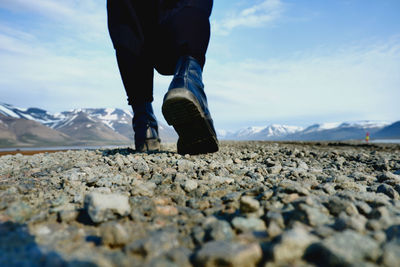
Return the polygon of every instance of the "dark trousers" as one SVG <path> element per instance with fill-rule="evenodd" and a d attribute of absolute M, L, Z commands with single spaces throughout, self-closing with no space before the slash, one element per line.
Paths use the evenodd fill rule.
<path fill-rule="evenodd" d="M 107 4 L 109 32 L 116 52 L 117 60 L 122 79 L 128 98 L 128 103 L 133 106 L 153 101 L 153 82 L 154 68 L 162 75 L 173 75 L 179 57 L 188 55 L 197 59 L 203 68 L 205 61 L 205 56 L 210 37 L 210 27 L 209 18 L 214 0 L 108 0 Z"/>

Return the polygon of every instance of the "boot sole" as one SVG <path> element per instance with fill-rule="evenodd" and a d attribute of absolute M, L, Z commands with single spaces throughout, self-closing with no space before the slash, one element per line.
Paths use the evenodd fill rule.
<path fill-rule="evenodd" d="M 162 108 L 162 112 L 168 124 L 173 126 L 179 137 L 177 149 L 179 154 L 193 154 L 191 155 L 210 153 L 218 151 L 218 141 L 195 96 L 189 91 L 183 88 L 177 88 L 169 91 L 165 96 Z"/>

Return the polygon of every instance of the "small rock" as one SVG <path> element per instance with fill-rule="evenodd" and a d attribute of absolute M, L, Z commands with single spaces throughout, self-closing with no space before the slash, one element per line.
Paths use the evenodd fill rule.
<path fill-rule="evenodd" d="M 396 240 L 388 243 L 383 247 L 383 252 L 381 260 L 381 263 L 385 266 L 390 267 L 394 266 L 398 266 L 400 262 L 400 240 Z"/>
<path fill-rule="evenodd" d="M 268 212 L 265 217 L 269 228 L 272 222 L 275 222 L 276 225 L 283 229 L 285 226 L 284 221 L 284 217 L 283 219 L 282 213 L 275 211 L 268 211 Z"/>
<path fill-rule="evenodd" d="M 143 174 L 148 173 L 150 169 L 148 165 L 144 159 L 139 157 L 135 157 L 131 165 L 138 173 Z"/>
<path fill-rule="evenodd" d="M 157 186 L 156 184 L 152 182 L 148 182 L 142 183 L 143 182 L 138 182 L 133 185 L 133 189 L 131 191 L 131 195 L 134 196 L 142 196 L 153 197 L 154 195 L 154 190 Z"/>
<path fill-rule="evenodd" d="M 347 200 L 340 198 L 336 196 L 332 196 L 334 197 L 330 197 L 327 206 L 331 214 L 335 216 L 339 215 L 341 212 L 345 212 L 349 215 L 359 214 L 358 213 L 358 211 L 355 205 L 351 202 Z"/>
<path fill-rule="evenodd" d="M 282 169 L 282 165 L 278 164 L 277 164 L 273 166 L 268 168 L 268 172 L 271 174 L 278 174 L 280 173 Z"/>
<path fill-rule="evenodd" d="M 371 238 L 357 233 L 351 230 L 347 230 L 345 231 L 334 235 L 325 239 L 319 243 L 313 245 L 308 248 L 305 256 L 307 260 L 321 265 L 330 266 L 349 266 L 358 265 L 362 262 L 368 260 L 376 261 L 380 254 L 380 249 L 378 244 Z"/>
<path fill-rule="evenodd" d="M 166 258 L 174 263 L 173 267 L 174 266 L 185 267 L 192 267 L 192 266 L 189 260 L 190 256 L 192 253 L 189 249 L 185 248 L 175 248 L 170 250 L 165 254 L 165 256 Z"/>
<path fill-rule="evenodd" d="M 290 217 L 293 220 L 297 220 L 311 226 L 316 226 L 323 225 L 327 223 L 329 223 L 330 220 L 328 216 L 328 211 L 323 207 L 322 206 L 318 207 L 310 206 L 306 204 L 303 203 L 298 205 L 298 209 L 295 210 L 291 212 Z"/>
<path fill-rule="evenodd" d="M 31 217 L 32 213 L 33 212 L 31 207 L 30 207 L 24 202 L 14 202 L 7 208 L 6 213 L 14 222 L 22 223 L 29 219 Z"/>
<path fill-rule="evenodd" d="M 156 257 L 170 250 L 178 247 L 179 243 L 177 239 L 177 233 L 175 229 L 170 228 L 166 228 L 166 229 L 154 231 L 150 233 L 148 237 L 134 241 L 125 247 L 125 251 L 128 253 L 143 257 L 144 258 L 149 258 Z"/>
<path fill-rule="evenodd" d="M 101 224 L 100 230 L 102 241 L 103 244 L 111 246 L 122 246 L 126 244 L 130 241 L 130 238 L 128 233 L 126 229 L 120 224 L 116 222 L 109 222 L 102 225 Z"/>
<path fill-rule="evenodd" d="M 258 218 L 252 218 L 254 217 L 248 218 L 240 217 L 236 217 L 232 220 L 232 224 L 234 228 L 240 232 L 257 231 L 265 231 L 266 227 L 264 221 Z"/>
<path fill-rule="evenodd" d="M 260 207 L 260 202 L 251 197 L 247 196 L 243 196 L 240 201 L 240 208 L 241 212 L 246 213 L 257 212 Z"/>
<path fill-rule="evenodd" d="M 394 188 L 389 185 L 385 184 L 381 184 L 377 189 L 377 193 L 382 193 L 386 195 L 392 199 L 399 199 L 399 195 Z"/>
<path fill-rule="evenodd" d="M 234 163 L 239 164 L 242 162 L 239 158 L 235 158 L 234 161 Z"/>
<path fill-rule="evenodd" d="M 131 210 L 129 203 L 129 199 L 127 196 L 118 194 L 109 194 L 91 193 L 86 195 L 84 201 L 85 209 L 93 222 L 98 223 L 117 218 L 119 216 L 125 216 L 129 214 Z"/>
<path fill-rule="evenodd" d="M 378 181 L 380 182 L 384 182 L 391 185 L 399 184 L 400 182 L 400 175 L 386 171 L 382 174 L 382 175 L 378 177 Z"/>
<path fill-rule="evenodd" d="M 260 199 L 263 200 L 268 200 L 273 196 L 274 192 L 273 190 L 267 190 L 265 191 L 260 195 Z"/>
<path fill-rule="evenodd" d="M 279 237 L 279 241 L 273 248 L 273 254 L 275 262 L 282 264 L 283 263 L 290 263 L 296 260 L 300 260 L 302 257 L 307 247 L 318 240 L 316 237 L 306 231 L 303 227 L 298 226 L 290 230 L 286 231 Z"/>
<path fill-rule="evenodd" d="M 309 168 L 309 167 L 305 162 L 301 161 L 298 162 L 298 167 L 299 169 L 308 170 Z"/>
<path fill-rule="evenodd" d="M 225 221 L 221 220 L 217 220 L 217 221 L 209 223 L 206 227 L 206 240 L 210 240 L 217 241 L 226 240 L 228 241 L 233 239 L 234 235 L 229 223 Z"/>
<path fill-rule="evenodd" d="M 390 241 L 395 239 L 400 241 L 400 225 L 394 225 L 390 227 L 386 230 L 387 239 Z"/>
<path fill-rule="evenodd" d="M 279 187 L 279 191 L 287 193 L 287 194 L 296 193 L 302 196 L 307 196 L 310 194 L 308 190 L 304 187 L 297 183 L 292 181 L 284 181 L 280 183 L 279 182 L 278 189 Z"/>
<path fill-rule="evenodd" d="M 195 262 L 196 266 L 218 267 L 219 266 L 242 267 L 254 267 L 260 260 L 262 256 L 262 252 L 260 246 L 256 244 L 245 245 L 237 243 L 233 243 L 226 241 L 213 241 L 208 243 L 207 243 L 199 250 L 195 256 Z"/>
<path fill-rule="evenodd" d="M 188 170 L 193 170 L 194 164 L 193 162 L 188 160 L 182 159 L 177 161 L 178 171 L 183 172 L 190 171 Z"/>
<path fill-rule="evenodd" d="M 344 213 L 341 213 L 338 218 L 337 218 L 333 227 L 337 230 L 342 231 L 346 229 L 351 229 L 356 231 L 360 233 L 364 233 L 365 231 L 365 227 L 367 220 L 364 216 L 360 215 L 356 215 L 350 216 Z"/>
<path fill-rule="evenodd" d="M 269 237 L 273 238 L 281 234 L 282 233 L 282 229 L 279 226 L 275 221 L 273 221 L 268 225 L 267 232 Z"/>
<path fill-rule="evenodd" d="M 190 192 L 196 189 L 197 189 L 198 185 L 198 183 L 194 180 L 187 180 L 183 185 L 183 189 L 187 192 L 189 193 Z"/>
<path fill-rule="evenodd" d="M 65 222 L 70 222 L 76 220 L 79 214 L 80 213 L 76 210 L 66 209 L 67 210 L 62 210 L 58 212 L 58 217 L 60 221 Z"/>
<path fill-rule="evenodd" d="M 157 214 L 165 216 L 174 216 L 178 214 L 178 210 L 175 206 L 169 205 L 165 205 L 167 206 L 156 206 L 156 210 Z"/>

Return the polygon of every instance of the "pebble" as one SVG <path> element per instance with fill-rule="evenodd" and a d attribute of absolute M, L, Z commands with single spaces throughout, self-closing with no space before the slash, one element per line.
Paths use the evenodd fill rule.
<path fill-rule="evenodd" d="M 119 216 L 125 216 L 129 214 L 131 210 L 128 197 L 126 195 L 114 194 L 109 194 L 91 193 L 87 195 L 86 194 L 84 202 L 85 204 L 85 209 L 91 219 L 95 223 L 99 223 L 108 220 L 117 218 Z"/>
<path fill-rule="evenodd" d="M 399 195 L 394 188 L 389 185 L 385 184 L 381 184 L 377 189 L 377 193 L 382 193 L 388 196 L 389 198 L 397 200 L 398 198 L 399 200 Z"/>
<path fill-rule="evenodd" d="M 240 200 L 240 208 L 241 212 L 246 213 L 256 212 L 260 208 L 260 204 L 259 201 L 258 201 L 253 198 L 249 196 L 242 196 Z"/>
<path fill-rule="evenodd" d="M 316 237 L 311 234 L 303 227 L 297 226 L 290 230 L 286 231 L 279 236 L 279 240 L 277 244 L 273 248 L 273 256 L 275 261 L 281 264 L 289 264 L 297 259 L 302 258 L 307 247 L 318 240 Z"/>
<path fill-rule="evenodd" d="M 333 235 L 318 243 L 308 250 L 307 253 L 306 258 L 318 264 L 325 264 L 331 266 L 348 266 L 354 264 L 358 265 L 368 261 L 376 261 L 380 254 L 380 249 L 378 244 L 371 238 L 357 233 L 351 230 L 345 230 L 347 231 Z"/>
<path fill-rule="evenodd" d="M 113 247 L 126 245 L 130 241 L 130 237 L 126 229 L 120 224 L 116 222 L 108 222 L 106 223 L 101 225 L 100 230 L 101 235 L 102 243 L 106 245 L 113 246 Z"/>
<path fill-rule="evenodd" d="M 262 219 L 252 217 L 248 218 L 240 217 L 236 217 L 232 220 L 232 224 L 234 228 L 240 232 L 257 231 L 265 231 L 266 229 L 265 223 Z"/>
<path fill-rule="evenodd" d="M 196 265 L 200 266 L 215 267 L 221 266 L 242 267 L 254 267 L 260 260 L 262 256 L 262 252 L 261 247 L 257 244 L 252 244 L 246 245 L 238 243 L 234 243 L 226 241 L 214 241 L 206 243 L 196 254 L 195 257 L 195 261 Z"/>
<path fill-rule="evenodd" d="M 198 185 L 198 183 L 194 180 L 189 180 L 185 181 L 185 182 L 183 186 L 183 189 L 187 192 L 191 192 L 196 189 L 197 189 Z"/>

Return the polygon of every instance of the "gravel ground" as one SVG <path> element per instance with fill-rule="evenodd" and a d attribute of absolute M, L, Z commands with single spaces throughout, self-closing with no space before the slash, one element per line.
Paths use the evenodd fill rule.
<path fill-rule="evenodd" d="M 400 266 L 400 145 L 364 145 L 337 143 L 223 142 L 219 153 L 196 156 L 183 156 L 176 154 L 174 145 L 164 145 L 163 152 L 151 154 L 138 154 L 128 148 L 109 150 L 83 150 L 24 156 L 19 154 L 0 156 L 0 266 Z"/>

